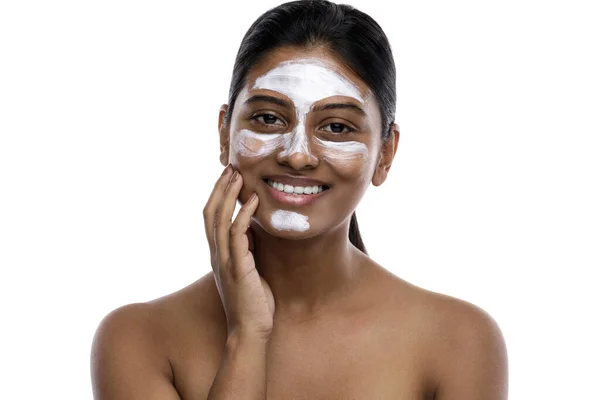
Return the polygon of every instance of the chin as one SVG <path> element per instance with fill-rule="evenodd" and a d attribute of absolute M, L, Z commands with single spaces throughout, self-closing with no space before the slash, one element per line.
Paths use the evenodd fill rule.
<path fill-rule="evenodd" d="M 253 218 L 253 222 L 261 227 L 260 228 L 270 235 L 284 239 L 295 240 L 307 239 L 316 236 L 317 231 L 309 222 L 307 217 L 293 211 L 279 210 L 265 214 L 260 213 Z"/>

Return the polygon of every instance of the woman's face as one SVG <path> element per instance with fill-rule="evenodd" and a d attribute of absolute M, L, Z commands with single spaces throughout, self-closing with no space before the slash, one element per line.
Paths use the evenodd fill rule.
<path fill-rule="evenodd" d="M 381 147 L 381 118 L 378 105 L 370 90 L 354 73 L 343 66 L 324 50 L 301 51 L 293 48 L 283 48 L 273 52 L 251 70 L 247 78 L 247 84 L 236 99 L 229 127 L 223 124 L 224 107 L 220 115 L 221 142 L 223 147 L 222 163 L 230 162 L 242 175 L 244 184 L 239 198 L 244 203 L 254 191 L 259 197 L 259 206 L 253 218 L 267 232 L 276 236 L 290 238 L 309 238 L 336 227 L 351 215 L 370 183 L 381 184 L 380 174 L 375 174 L 380 159 Z"/>

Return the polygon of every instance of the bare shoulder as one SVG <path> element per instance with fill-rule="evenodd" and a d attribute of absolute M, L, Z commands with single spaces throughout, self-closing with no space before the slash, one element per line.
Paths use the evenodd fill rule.
<path fill-rule="evenodd" d="M 213 284 L 212 271 L 186 287 L 164 296 L 147 302 L 127 304 L 112 311 L 103 318 L 98 327 L 95 335 L 95 339 L 111 340 L 114 336 L 130 335 L 151 343 L 155 352 L 166 351 L 171 337 L 180 325 L 192 322 L 201 323 L 212 319 L 215 315 L 214 299 L 211 292 Z"/>
<path fill-rule="evenodd" d="M 486 311 L 480 307 L 470 302 L 448 295 L 428 290 L 409 283 L 407 283 L 411 288 L 413 295 L 413 300 L 425 323 L 443 337 L 456 339 L 467 338 L 473 336 L 479 336 L 484 333 L 491 334 L 500 334 L 500 329 L 494 318 Z"/>
<path fill-rule="evenodd" d="M 107 354 L 106 349 L 110 349 L 114 353 L 130 353 L 142 347 L 146 347 L 154 350 L 150 353 L 156 355 L 157 361 L 160 353 L 162 339 L 161 334 L 156 324 L 155 312 L 152 305 L 145 303 L 135 303 L 122 306 L 112 311 L 103 318 L 98 327 L 94 336 L 92 351 L 92 365 L 101 361 L 99 358 L 103 357 L 112 356 L 112 354 Z M 168 363 L 160 363 L 162 366 L 162 371 L 166 376 L 169 372 Z"/>
<path fill-rule="evenodd" d="M 379 283 L 380 293 L 387 293 L 386 296 L 391 299 L 390 305 L 394 306 L 397 310 L 406 310 L 404 317 L 409 318 L 411 323 L 418 329 L 419 326 L 432 334 L 430 338 L 439 344 L 436 348 L 445 347 L 465 346 L 484 341 L 491 341 L 496 343 L 503 338 L 500 327 L 492 316 L 482 308 L 472 303 L 455 297 L 425 289 L 400 278 L 390 272 L 383 272 L 385 284 Z"/>
<path fill-rule="evenodd" d="M 400 278 L 379 265 L 375 265 L 376 277 L 369 286 L 377 289 L 370 291 L 371 297 L 377 299 L 377 304 L 384 304 L 384 309 L 378 308 L 386 317 L 386 329 L 397 338 L 395 345 L 401 349 L 403 354 L 413 354 L 414 363 L 422 370 L 423 393 L 436 400 L 473 399 L 505 400 L 508 396 L 508 359 L 505 341 L 501 330 L 495 319 L 486 311 L 473 303 L 454 297 L 425 289 Z"/>
<path fill-rule="evenodd" d="M 422 331 L 426 333 L 423 337 L 431 374 L 436 387 L 435 396 L 436 400 L 465 399 L 486 399 L 503 400 L 508 398 L 508 356 L 505 342 L 501 329 L 495 319 L 486 311 L 473 303 L 447 295 L 431 291 L 412 285 L 416 302 L 416 310 Z"/>
<path fill-rule="evenodd" d="M 147 306 L 152 308 L 155 327 L 162 333 L 167 351 L 174 359 L 180 354 L 183 346 L 189 350 L 192 345 L 197 346 L 203 343 L 208 346 L 220 346 L 221 339 L 225 337 L 226 319 L 220 298 L 217 290 L 212 271 L 211 271 L 189 285 L 177 291 L 149 302 Z"/>
<path fill-rule="evenodd" d="M 203 330 L 210 331 L 215 324 L 211 322 L 210 310 L 215 310 L 209 303 L 214 296 L 210 296 L 212 272 L 184 288 L 170 294 L 148 302 L 124 305 L 112 311 L 103 318 L 98 327 L 93 339 L 91 355 L 91 368 L 94 398 L 100 399 L 109 398 L 114 399 L 137 398 L 178 399 L 179 395 L 176 388 L 174 373 L 174 359 L 187 338 Z M 196 335 L 195 340 L 199 339 L 202 335 Z"/>
<path fill-rule="evenodd" d="M 94 399 L 132 399 L 136 398 L 159 399 L 179 399 L 178 395 L 171 382 L 172 378 L 172 373 L 161 335 L 155 324 L 152 306 L 147 304 L 140 303 L 122 306 L 106 315 L 98 326 L 92 344 L 90 364 Z"/>

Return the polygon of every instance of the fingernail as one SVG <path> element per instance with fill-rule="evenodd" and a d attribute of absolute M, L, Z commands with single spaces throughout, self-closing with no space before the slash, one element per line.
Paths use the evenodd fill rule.
<path fill-rule="evenodd" d="M 232 177 L 232 181 L 236 181 L 239 177 L 239 172 L 237 171 L 235 171 L 234 175 Z"/>
<path fill-rule="evenodd" d="M 257 198 L 257 194 L 255 193 L 253 193 L 249 200 L 249 202 L 254 202 Z"/>

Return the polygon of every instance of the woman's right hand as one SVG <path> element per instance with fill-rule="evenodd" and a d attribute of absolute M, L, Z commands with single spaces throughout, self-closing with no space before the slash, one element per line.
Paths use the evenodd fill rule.
<path fill-rule="evenodd" d="M 206 234 L 210 248 L 212 269 L 227 319 L 228 337 L 235 333 L 254 335 L 266 340 L 271 336 L 275 304 L 272 292 L 267 282 L 259 274 L 255 266 L 251 234 L 250 220 L 257 208 L 259 201 L 255 194 L 242 206 L 233 223 L 231 222 L 237 199 L 242 187 L 242 176 L 229 165 L 218 180 L 203 211 Z"/>

